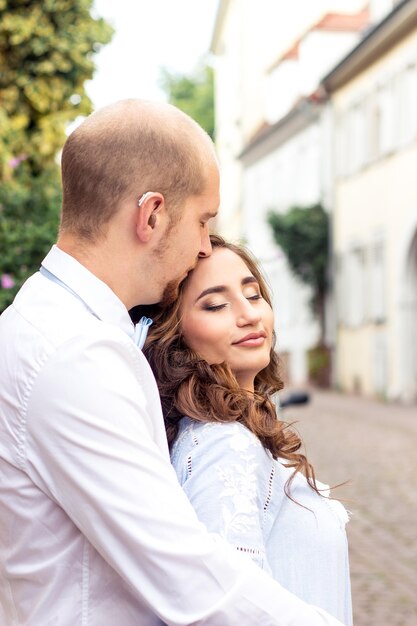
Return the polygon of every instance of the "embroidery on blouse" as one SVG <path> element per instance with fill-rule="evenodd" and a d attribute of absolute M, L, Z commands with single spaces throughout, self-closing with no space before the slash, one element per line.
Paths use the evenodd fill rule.
<path fill-rule="evenodd" d="M 260 567 L 269 569 L 265 559 L 265 551 L 261 548 L 253 546 L 255 535 L 253 531 L 258 527 L 261 513 L 265 514 L 272 494 L 269 491 L 263 508 L 260 512 L 257 501 L 257 472 L 259 465 L 256 459 L 256 454 L 252 451 L 261 445 L 252 433 L 245 432 L 240 425 L 234 424 L 227 427 L 228 445 L 236 454 L 237 461 L 225 469 L 220 467 L 216 468 L 217 475 L 223 487 L 219 494 L 219 498 L 224 499 L 221 513 L 222 519 L 223 537 L 239 551 L 248 554 Z"/>
<path fill-rule="evenodd" d="M 340 527 L 343 529 L 349 521 L 350 519 L 349 513 L 345 507 L 337 500 L 332 499 L 330 495 L 330 489 L 328 485 L 320 482 L 316 478 L 316 484 L 320 491 L 323 496 L 326 503 L 332 512 L 337 518 L 339 522 Z"/>
<path fill-rule="evenodd" d="M 256 560 L 256 558 L 263 559 L 264 555 L 264 551 L 254 548 L 242 547 L 236 546 L 236 550 L 249 554 Z"/>
<path fill-rule="evenodd" d="M 273 481 L 275 473 L 275 465 L 273 465 L 271 469 L 271 470 L 268 482 L 268 490 L 266 499 L 264 505 L 263 509 L 264 517 L 266 513 L 272 498 L 272 489 Z"/>
<path fill-rule="evenodd" d="M 190 454 L 187 458 L 187 473 L 188 477 L 191 476 L 192 470 L 192 458 Z"/>
<path fill-rule="evenodd" d="M 255 455 L 250 449 L 257 446 L 257 442 L 250 433 L 242 432 L 242 426 L 235 424 L 224 424 L 222 427 L 230 449 L 237 453 L 235 457 L 237 461 L 226 468 L 216 467 L 215 470 L 222 486 L 219 496 L 223 500 L 222 513 L 223 537 L 231 543 L 235 536 L 250 535 L 252 530 L 256 527 L 258 510 L 256 498 L 257 492 L 257 482 L 256 473 L 258 466 Z M 253 550 L 260 555 L 260 551 L 239 546 L 238 550 L 251 552 Z M 203 430 L 218 426 L 211 423 L 205 425 Z"/>
<path fill-rule="evenodd" d="M 253 462 L 253 455 L 247 454 L 241 454 L 241 463 L 234 463 L 226 469 L 220 468 L 216 468 L 218 477 L 224 487 L 218 497 L 227 499 L 227 503 L 223 503 L 222 511 L 224 534 L 228 540 L 232 534 L 247 534 L 257 525 L 253 516 L 257 514 L 256 497 L 256 463 Z"/>

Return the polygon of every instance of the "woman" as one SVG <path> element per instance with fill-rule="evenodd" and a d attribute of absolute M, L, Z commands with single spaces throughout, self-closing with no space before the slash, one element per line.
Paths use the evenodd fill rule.
<path fill-rule="evenodd" d="M 347 625 L 352 624 L 347 544 L 345 529 L 347 514 L 341 504 L 328 498 L 328 488 L 315 480 L 313 468 L 299 451 L 302 442 L 295 431 L 277 419 L 272 395 L 282 387 L 274 348 L 273 313 L 266 285 L 255 262 L 242 247 L 229 244 L 217 236 L 212 236 L 213 254 L 209 257 L 201 259 L 181 287 L 177 301 L 155 315 L 145 349 L 159 386 L 173 465 L 180 481 L 200 519 L 212 531 L 220 534 L 237 549 L 246 553 L 285 587 L 307 602 L 321 607 Z"/>

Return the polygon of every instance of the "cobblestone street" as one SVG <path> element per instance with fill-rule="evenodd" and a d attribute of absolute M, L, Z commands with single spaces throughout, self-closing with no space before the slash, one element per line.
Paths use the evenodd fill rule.
<path fill-rule="evenodd" d="M 379 404 L 365 399 L 328 392 L 313 391 L 310 405 L 285 409 L 284 420 L 297 422 L 297 429 L 304 439 L 308 455 L 316 470 L 317 477 L 322 481 L 334 485 L 349 479 L 349 484 L 334 490 L 333 494 L 348 500 L 343 503 L 353 513 L 348 527 L 355 626 L 417 626 L 417 408 Z"/>

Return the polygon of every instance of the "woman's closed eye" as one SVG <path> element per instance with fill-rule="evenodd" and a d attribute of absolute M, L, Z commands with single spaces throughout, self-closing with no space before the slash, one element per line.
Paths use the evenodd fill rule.
<path fill-rule="evenodd" d="M 230 303 L 226 302 L 218 303 L 213 303 L 207 302 L 202 305 L 203 310 L 208 311 L 218 311 L 224 309 Z"/>
<path fill-rule="evenodd" d="M 262 295 L 257 293 L 250 296 L 246 296 L 245 295 L 246 299 L 255 301 L 258 300 L 262 299 Z"/>
<path fill-rule="evenodd" d="M 254 301 L 262 299 L 262 297 L 258 288 L 252 285 L 248 285 L 243 291 L 242 295 L 248 300 Z"/>
<path fill-rule="evenodd" d="M 212 302 L 208 301 L 208 302 L 203 303 L 202 307 L 204 311 L 209 311 L 213 312 L 222 310 L 229 306 L 231 303 L 227 301 L 225 302 Z M 259 292 L 251 290 L 251 292 L 245 293 L 241 295 L 248 300 L 254 302 L 261 300 L 263 296 Z"/>

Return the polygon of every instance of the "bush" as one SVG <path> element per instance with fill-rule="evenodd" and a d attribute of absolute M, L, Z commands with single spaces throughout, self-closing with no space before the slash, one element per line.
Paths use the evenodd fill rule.
<path fill-rule="evenodd" d="M 54 165 L 43 171 L 37 176 L 33 176 L 23 162 L 18 167 L 18 172 L 0 185 L 0 313 L 7 307 L 26 278 L 39 268 L 40 263 L 56 239 L 59 222 L 61 199 L 61 192 L 58 166 Z"/>
<path fill-rule="evenodd" d="M 308 351 L 308 369 L 310 382 L 319 387 L 329 388 L 331 383 L 330 377 L 331 375 L 331 354 L 329 348 L 322 344 L 320 344 Z"/>

